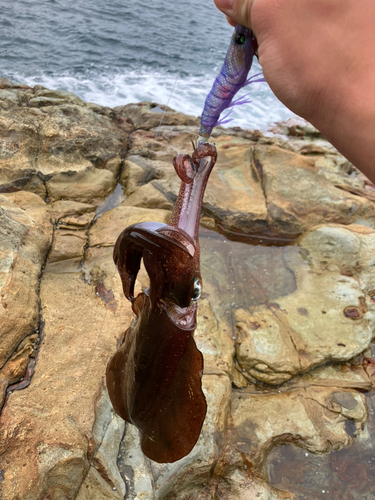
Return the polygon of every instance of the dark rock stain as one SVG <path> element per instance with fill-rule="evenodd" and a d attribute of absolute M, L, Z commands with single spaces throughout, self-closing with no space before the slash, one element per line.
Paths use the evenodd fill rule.
<path fill-rule="evenodd" d="M 301 307 L 297 309 L 298 313 L 303 316 L 307 316 L 308 314 L 308 310 L 305 308 Z"/>
<path fill-rule="evenodd" d="M 356 320 L 362 318 L 363 314 L 362 313 L 358 308 L 353 306 L 349 306 L 344 310 L 344 314 L 345 316 L 354 320 Z"/>

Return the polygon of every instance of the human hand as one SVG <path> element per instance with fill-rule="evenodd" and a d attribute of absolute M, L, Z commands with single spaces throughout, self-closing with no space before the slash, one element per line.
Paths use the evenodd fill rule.
<path fill-rule="evenodd" d="M 237 22 L 251 28 L 257 37 L 259 48 L 259 59 L 265 78 L 277 97 L 289 108 L 315 125 L 342 153 L 368 176 L 375 181 L 375 1 L 368 0 L 214 0 L 217 7 L 225 13 L 232 24 Z"/>

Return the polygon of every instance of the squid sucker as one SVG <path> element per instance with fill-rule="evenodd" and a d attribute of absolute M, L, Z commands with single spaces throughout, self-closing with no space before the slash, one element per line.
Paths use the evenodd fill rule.
<path fill-rule="evenodd" d="M 219 73 L 214 82 L 213 86 L 206 99 L 202 114 L 198 140 L 200 144 L 208 141 L 215 126 L 226 124 L 231 121 L 230 115 L 234 106 L 248 103 L 252 101 L 247 99 L 247 94 L 233 101 L 235 94 L 243 87 L 252 83 L 265 81 L 260 72 L 248 79 L 248 74 L 251 68 L 253 60 L 253 56 L 257 54 L 257 42 L 251 30 L 239 24 L 237 24 L 225 57 L 224 63 Z M 221 119 L 219 119 L 222 112 L 227 109 L 230 111 Z"/>
<path fill-rule="evenodd" d="M 140 432 L 142 452 L 149 458 L 160 463 L 171 463 L 184 457 L 192 450 L 198 439 L 205 418 L 207 407 L 201 384 L 203 369 L 203 356 L 196 346 L 193 336 L 196 326 L 197 304 L 202 288 L 202 281 L 199 264 L 200 254 L 198 234 L 201 205 L 207 181 L 217 157 L 215 146 L 206 142 L 196 148 L 192 156 L 181 154 L 174 158 L 174 167 L 181 181 L 180 191 L 174 207 L 169 225 L 153 222 L 135 224 L 125 229 L 118 238 L 114 250 L 114 261 L 121 277 L 124 294 L 132 304 L 132 308 L 137 318 L 126 332 L 123 342 L 108 364 L 106 378 L 109 395 L 115 411 L 126 421 L 136 426 Z M 150 280 L 150 287 L 135 297 L 134 292 L 135 283 L 142 259 Z"/>

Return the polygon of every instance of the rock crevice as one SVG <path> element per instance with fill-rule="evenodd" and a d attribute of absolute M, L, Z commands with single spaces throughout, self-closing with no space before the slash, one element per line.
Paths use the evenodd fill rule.
<path fill-rule="evenodd" d="M 352 494 L 353 488 L 369 497 L 375 493 L 375 484 L 367 453 L 375 440 L 374 393 L 375 276 L 374 271 L 375 235 L 375 187 L 341 157 L 310 125 L 283 124 L 274 137 L 264 137 L 260 132 L 218 128 L 213 132 L 219 156 L 206 191 L 200 235 L 201 266 L 204 283 L 195 338 L 205 360 L 203 386 L 209 409 L 198 443 L 188 456 L 173 464 L 153 464 L 141 454 L 138 432 L 114 414 L 105 387 L 105 368 L 134 316 L 121 288 L 121 281 L 112 260 L 113 247 L 120 232 L 133 223 L 152 221 L 167 223 L 180 184 L 171 164 L 176 153 L 191 152 L 191 140 L 197 132 L 198 120 L 153 103 L 140 103 L 112 109 L 85 103 L 71 93 L 18 85 L 0 80 L 0 133 L 3 139 L 0 163 L 0 397 L 8 394 L 0 416 L 0 497 L 9 500 L 75 499 L 82 500 L 156 500 L 309 499 L 300 491 L 317 491 L 318 484 L 307 473 L 303 461 L 312 455 L 311 469 L 315 479 L 323 477 L 314 460 L 326 456 L 323 488 Z M 367 481 L 359 486 L 343 484 L 342 471 L 351 468 L 334 453 L 346 453 Z M 148 275 L 142 270 L 136 285 L 139 291 L 148 286 Z M 294 477 L 288 476 L 284 454 L 294 461 Z M 338 473 L 329 463 L 338 463 Z"/>

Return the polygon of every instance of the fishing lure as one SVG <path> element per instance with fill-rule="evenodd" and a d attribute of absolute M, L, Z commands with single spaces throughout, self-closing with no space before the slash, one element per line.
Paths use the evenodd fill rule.
<path fill-rule="evenodd" d="M 215 126 L 225 124 L 231 121 L 230 115 L 234 106 L 252 102 L 247 99 L 249 93 L 233 101 L 234 96 L 241 88 L 252 83 L 265 81 L 263 77 L 259 78 L 261 72 L 249 78 L 247 77 L 252 65 L 253 57 L 257 51 L 257 42 L 251 30 L 237 23 L 224 62 L 219 74 L 215 80 L 213 86 L 206 99 L 203 111 L 201 117 L 201 123 L 198 140 L 199 144 L 207 142 Z M 221 119 L 219 120 L 221 113 L 230 107 L 229 112 Z"/>

